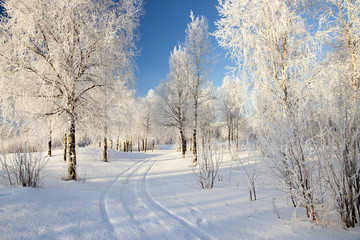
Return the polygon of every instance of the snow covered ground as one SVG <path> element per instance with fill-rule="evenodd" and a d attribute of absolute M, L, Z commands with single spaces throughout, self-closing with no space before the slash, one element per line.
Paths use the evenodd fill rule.
<path fill-rule="evenodd" d="M 61 180 L 65 177 L 67 166 L 62 161 L 61 151 L 55 151 L 45 170 L 49 174 L 45 179 L 43 187 L 37 189 L 5 186 L 0 183 L 0 239 L 205 239 L 356 239 L 360 239 L 360 228 L 343 230 L 340 223 L 333 223 L 325 227 L 306 221 L 301 208 L 294 217 L 291 201 L 284 194 L 272 188 L 267 176 L 259 175 L 257 181 L 257 201 L 249 202 L 247 187 L 247 178 L 244 171 L 233 161 L 225 159 L 215 183 L 215 188 L 211 190 L 201 189 L 192 171 L 190 158 L 186 160 L 179 158 L 180 154 L 171 149 L 156 150 L 152 153 L 123 153 L 111 152 L 111 162 L 106 163 L 99 161 L 100 151 L 90 148 L 78 148 L 77 152 L 78 156 L 78 172 L 82 181 L 75 182 Z M 274 210 L 274 203 L 279 212 L 280 220 Z"/>

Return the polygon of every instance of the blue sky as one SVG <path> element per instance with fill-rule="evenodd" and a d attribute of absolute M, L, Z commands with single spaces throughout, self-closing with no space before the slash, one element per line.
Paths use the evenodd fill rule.
<path fill-rule="evenodd" d="M 165 80 L 169 71 L 168 60 L 171 52 L 178 43 L 183 43 L 185 39 L 185 31 L 190 20 L 190 10 L 193 10 L 195 16 L 202 15 L 208 19 L 210 32 L 216 31 L 214 22 L 218 19 L 218 13 L 216 7 L 218 4 L 218 0 L 144 0 L 144 7 L 145 13 L 141 20 L 140 33 L 140 39 L 137 44 L 142 53 L 136 60 L 138 67 L 136 74 L 136 87 L 138 96 L 145 96 L 149 89 L 155 89 L 161 82 Z M 225 74 L 228 70 L 224 69 L 228 65 L 232 65 L 229 61 L 224 59 L 225 55 L 221 48 L 217 46 L 216 40 L 212 36 L 212 42 L 220 56 L 216 64 L 211 67 L 211 79 L 216 87 L 220 85 Z"/>

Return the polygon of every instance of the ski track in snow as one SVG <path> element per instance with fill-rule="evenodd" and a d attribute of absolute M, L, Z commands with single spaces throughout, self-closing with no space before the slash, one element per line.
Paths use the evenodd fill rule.
<path fill-rule="evenodd" d="M 148 189 L 148 176 L 157 161 L 150 157 L 138 161 L 117 176 L 103 193 L 100 199 L 99 203 L 101 215 L 114 239 L 215 239 L 194 224 L 178 216 L 167 209 L 152 197 Z"/>
<path fill-rule="evenodd" d="M 162 212 L 171 218 L 175 219 L 178 222 L 185 228 L 198 238 L 201 239 L 214 239 L 213 237 L 195 225 L 190 222 L 171 212 L 171 210 L 167 209 L 162 205 L 154 198 L 153 198 L 148 190 L 147 177 L 148 174 L 154 166 L 155 162 L 154 161 L 144 175 L 142 183 L 145 190 L 146 196 L 145 196 L 150 204 L 157 210 Z"/>
<path fill-rule="evenodd" d="M 116 182 L 117 183 L 119 181 L 120 177 L 130 170 L 143 161 L 144 160 L 139 160 L 139 161 L 130 166 L 129 168 L 122 172 L 113 180 L 109 186 L 102 194 L 100 198 L 99 205 L 100 211 L 102 218 L 106 224 L 114 239 L 117 239 L 114 234 L 114 227 L 109 216 L 109 213 L 108 213 L 106 201 L 109 195 L 110 190 L 112 189 Z"/>

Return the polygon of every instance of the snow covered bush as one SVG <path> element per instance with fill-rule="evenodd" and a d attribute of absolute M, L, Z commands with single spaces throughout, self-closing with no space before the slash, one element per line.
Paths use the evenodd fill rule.
<path fill-rule="evenodd" d="M 3 155 L 1 156 L 0 161 L 3 172 L 3 177 L 6 183 L 12 185 L 17 185 L 25 187 L 38 187 L 41 185 L 43 176 L 42 171 L 47 164 L 47 160 L 42 153 L 36 152 L 30 152 L 26 145 L 23 150 L 19 149 L 13 154 Z"/>
<path fill-rule="evenodd" d="M 197 179 L 203 189 L 212 189 L 214 185 L 215 180 L 218 173 L 219 168 L 223 160 L 223 154 L 218 152 L 216 148 L 213 150 L 207 146 L 206 147 L 207 143 L 205 146 L 198 159 L 198 164 L 196 168 L 194 168 L 194 172 Z"/>
<path fill-rule="evenodd" d="M 239 157 L 238 152 L 234 146 L 230 149 L 231 158 L 235 161 L 240 164 L 246 174 L 248 178 L 248 182 L 249 198 L 250 201 L 257 200 L 255 180 L 257 179 L 257 157 L 255 151 L 255 149 L 251 149 L 249 148 L 250 144 L 248 143 L 247 149 L 247 153 L 248 157 L 244 160 Z"/>

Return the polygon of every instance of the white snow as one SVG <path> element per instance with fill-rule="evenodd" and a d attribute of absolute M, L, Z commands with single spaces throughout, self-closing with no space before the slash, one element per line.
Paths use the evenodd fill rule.
<path fill-rule="evenodd" d="M 54 157 L 50 158 L 45 170 L 49 174 L 45 179 L 43 186 L 38 189 L 6 186 L 0 183 L 0 239 L 325 239 L 360 239 L 360 227 L 343 230 L 340 222 L 331 222 L 327 227 L 307 221 L 301 209 L 294 215 L 291 203 L 285 194 L 272 188 L 268 176 L 260 175 L 256 183 L 258 200 L 250 202 L 248 196 L 246 173 L 237 164 L 228 159 L 224 160 L 213 190 L 201 189 L 192 171 L 190 158 L 186 160 L 180 158 L 180 154 L 169 148 L 148 153 L 123 153 L 111 152 L 111 162 L 105 163 L 99 159 L 100 151 L 92 148 L 77 148 L 78 174 L 82 180 L 77 182 L 61 180 L 66 176 L 67 166 L 62 160 L 61 151 L 54 151 Z M 274 212 L 273 197 L 280 215 L 280 220 Z"/>

